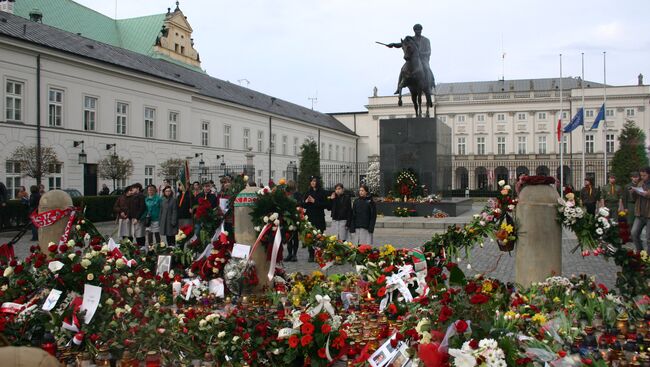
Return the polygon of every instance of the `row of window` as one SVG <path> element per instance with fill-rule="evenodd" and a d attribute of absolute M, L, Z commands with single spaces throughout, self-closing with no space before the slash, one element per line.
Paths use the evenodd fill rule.
<path fill-rule="evenodd" d="M 516 150 L 517 154 L 528 154 L 528 149 L 527 136 L 517 136 Z M 506 155 L 506 136 L 496 136 L 496 155 Z M 481 136 L 476 138 L 476 155 L 486 155 L 486 137 Z M 467 155 L 467 137 L 457 137 L 457 149 L 456 151 L 458 155 Z M 595 134 L 587 134 L 585 137 L 585 153 L 594 153 L 595 139 Z M 547 154 L 547 136 L 537 136 L 537 154 Z M 615 134 L 606 134 L 606 145 L 607 153 L 614 153 Z M 563 135 L 563 147 L 564 153 L 568 153 L 568 143 L 567 136 Z"/>
<path fill-rule="evenodd" d="M 594 118 L 598 112 L 598 109 L 585 109 L 585 118 Z M 625 116 L 629 118 L 636 116 L 636 108 L 625 108 Z M 516 119 L 520 121 L 527 121 L 529 113 L 524 112 L 516 113 Z M 506 113 L 496 113 L 496 122 L 506 122 Z M 486 114 L 475 114 L 475 121 L 481 123 L 486 121 Z M 548 116 L 547 112 L 537 112 L 537 120 L 547 120 Z M 456 123 L 462 123 L 466 122 L 466 115 L 455 115 Z M 615 109 L 606 109 L 606 118 L 613 118 L 615 115 Z M 440 122 L 447 123 L 447 116 L 439 116 Z M 568 118 L 568 112 L 563 112 L 562 119 L 565 120 Z"/>
<path fill-rule="evenodd" d="M 334 160 L 338 161 L 340 160 L 344 162 L 351 161 L 355 161 L 355 152 L 353 148 L 346 149 L 345 145 L 342 147 L 338 145 L 328 144 L 327 147 L 328 149 L 326 151 L 326 144 L 321 141 L 320 156 L 321 159 Z M 349 151 L 349 156 L 347 155 Z"/>
<path fill-rule="evenodd" d="M 10 199 L 14 199 L 17 198 L 20 188 L 23 184 L 20 163 L 12 161 L 6 161 L 5 167 L 6 179 L 6 187 Z M 49 174 L 46 181 L 48 190 L 62 189 L 62 163 L 52 164 L 50 168 L 51 174 Z M 25 189 L 29 194 L 29 187 Z"/>

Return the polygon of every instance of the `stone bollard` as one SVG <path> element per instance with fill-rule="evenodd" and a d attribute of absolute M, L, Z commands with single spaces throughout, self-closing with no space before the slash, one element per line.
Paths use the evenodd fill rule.
<path fill-rule="evenodd" d="M 42 213 L 56 209 L 66 209 L 74 205 L 69 194 L 61 190 L 51 190 L 42 195 L 39 202 L 38 213 Z M 39 228 L 38 230 L 39 244 L 41 251 L 45 254 L 49 254 L 48 245 L 51 242 L 58 243 L 70 217 L 67 215 L 51 225 Z"/>
<path fill-rule="evenodd" d="M 234 230 L 236 243 L 246 244 L 252 247 L 256 240 L 258 235 L 255 231 L 251 216 L 252 207 L 257 199 L 257 192 L 258 188 L 248 186 L 237 195 L 234 205 L 235 215 Z M 258 286 L 252 291 L 257 293 L 270 287 L 270 283 L 267 276 L 269 269 L 269 262 L 267 259 L 267 254 L 264 246 L 259 245 L 250 257 L 255 263 L 257 277 L 259 281 Z"/>
<path fill-rule="evenodd" d="M 534 282 L 540 282 L 551 276 L 562 274 L 562 226 L 556 221 L 558 192 L 549 185 L 530 185 L 524 187 L 520 193 L 516 213 L 519 226 L 519 238 L 516 246 L 515 265 L 515 282 L 525 287 L 529 286 Z"/>

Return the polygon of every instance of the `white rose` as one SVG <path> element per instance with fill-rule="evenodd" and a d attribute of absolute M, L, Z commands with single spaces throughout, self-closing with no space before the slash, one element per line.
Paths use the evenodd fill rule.
<path fill-rule="evenodd" d="M 81 266 L 85 269 L 86 269 L 91 265 L 91 261 L 87 259 L 83 259 L 80 264 L 81 264 Z"/>
<path fill-rule="evenodd" d="M 499 186 L 503 186 L 505 185 L 505 181 L 504 180 L 500 180 L 499 182 L 498 180 L 498 184 Z"/>
<path fill-rule="evenodd" d="M 72 260 L 75 258 L 76 254 L 74 253 L 70 253 L 68 256 L 69 259 Z"/>
<path fill-rule="evenodd" d="M 610 216 L 609 215 L 609 209 L 606 207 L 601 207 L 599 210 L 598 214 L 604 217 Z"/>
<path fill-rule="evenodd" d="M 226 332 L 224 331 L 220 331 L 222 332 L 219 332 L 217 336 L 219 337 L 217 338 L 224 338 L 226 334 Z"/>
<path fill-rule="evenodd" d="M 121 268 L 125 266 L 126 264 L 126 262 L 121 258 L 116 260 L 116 266 L 117 268 Z"/>
<path fill-rule="evenodd" d="M 269 218 L 268 216 L 264 216 L 263 218 L 263 222 L 266 223 L 268 223 L 269 219 Z"/>
<path fill-rule="evenodd" d="M 239 339 L 239 336 L 234 336 L 232 340 L 234 342 L 232 343 L 236 343 Z"/>
<path fill-rule="evenodd" d="M 73 247 L 75 245 L 75 241 L 74 240 L 70 240 L 67 242 L 67 246 L 69 247 Z"/>
<path fill-rule="evenodd" d="M 511 188 L 511 186 L 509 185 L 505 185 L 503 188 L 507 190 L 510 190 Z"/>
<path fill-rule="evenodd" d="M 207 321 L 205 320 L 200 320 L 199 323 L 199 327 L 205 327 L 207 325 Z"/>
<path fill-rule="evenodd" d="M 274 225 L 277 226 L 279 226 L 280 222 L 279 219 L 275 219 L 274 221 Z"/>
<path fill-rule="evenodd" d="M 247 183 L 248 183 L 249 179 L 249 176 L 245 175 L 243 177 L 244 182 Z"/>
<path fill-rule="evenodd" d="M 75 229 L 76 227 L 76 230 L 81 230 L 81 226 L 80 225 L 76 225 Z"/>
<path fill-rule="evenodd" d="M 111 271 L 111 267 L 109 265 L 105 265 L 103 269 L 103 270 L 105 273 L 109 273 Z"/>
<path fill-rule="evenodd" d="M 3 276 L 6 277 L 10 276 L 12 275 L 14 271 L 13 267 L 9 266 L 4 271 Z"/>
<path fill-rule="evenodd" d="M 113 305 L 114 301 L 113 302 L 112 298 L 110 298 L 106 300 L 105 303 L 110 306 Z"/>

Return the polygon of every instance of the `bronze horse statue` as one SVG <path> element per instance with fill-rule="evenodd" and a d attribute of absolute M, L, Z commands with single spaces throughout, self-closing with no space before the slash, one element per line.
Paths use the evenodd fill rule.
<path fill-rule="evenodd" d="M 417 117 L 422 117 L 422 96 L 424 95 L 426 99 L 426 112 L 425 117 L 430 117 L 429 112 L 429 108 L 433 106 L 431 95 L 432 88 L 435 88 L 433 77 L 429 69 L 424 67 L 420 58 L 418 46 L 415 40 L 412 36 L 407 36 L 401 41 L 405 62 L 400 73 L 398 85 L 398 105 L 402 107 L 402 88 L 406 87 L 409 89 Z"/>

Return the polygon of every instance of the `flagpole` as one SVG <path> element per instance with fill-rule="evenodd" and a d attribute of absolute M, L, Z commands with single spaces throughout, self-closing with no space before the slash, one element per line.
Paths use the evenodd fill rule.
<path fill-rule="evenodd" d="M 603 129 L 604 151 L 604 164 L 605 178 L 607 183 L 608 168 L 607 153 L 607 131 L 606 108 L 607 95 L 606 80 L 606 50 L 603 53 L 603 85 L 604 89 L 603 110 L 603 120 L 604 124 Z"/>
<path fill-rule="evenodd" d="M 582 129 L 583 134 L 582 135 L 582 148 L 581 146 L 582 154 L 582 183 L 583 185 L 586 178 L 585 168 L 586 170 L 585 159 L 586 142 L 585 135 L 584 120 L 583 120 Z M 584 83 L 585 85 L 584 72 L 584 51 L 581 55 L 581 60 L 582 78 L 581 82 L 582 92 L 582 108 L 583 118 L 584 119 L 585 98 Z"/>
<path fill-rule="evenodd" d="M 563 104 L 562 95 L 562 54 L 560 54 L 560 123 L 560 182 L 560 196 L 564 196 L 564 126 L 562 126 L 562 114 L 564 113 L 562 109 L 563 107 L 562 102 Z"/>

